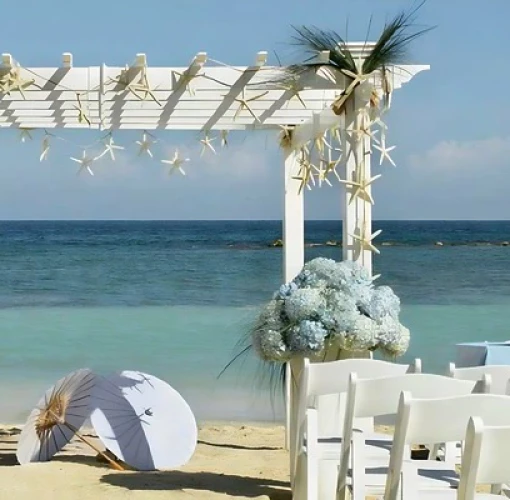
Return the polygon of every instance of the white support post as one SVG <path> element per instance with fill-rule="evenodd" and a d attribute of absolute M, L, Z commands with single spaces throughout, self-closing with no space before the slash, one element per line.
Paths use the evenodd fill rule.
<path fill-rule="evenodd" d="M 358 213 L 360 217 L 362 225 L 361 229 L 364 233 L 362 237 L 369 239 L 372 233 L 372 205 L 369 200 L 360 198 L 357 200 L 358 206 Z M 360 145 L 363 158 L 363 177 L 366 181 L 371 178 L 371 137 L 364 135 Z M 362 248 L 360 250 L 360 262 L 370 273 L 372 276 L 372 262 L 373 254 L 371 250 Z M 371 195 L 372 186 L 370 185 L 366 186 L 366 195 Z M 367 109 L 361 109 L 359 112 L 363 121 L 363 114 L 369 110 Z M 363 125 L 369 126 L 365 122 Z"/>
<path fill-rule="evenodd" d="M 355 180 L 356 160 L 360 150 L 355 151 L 356 144 L 352 136 L 347 130 L 355 130 L 357 126 L 357 118 L 355 110 L 355 97 L 354 95 L 345 103 L 345 122 L 341 128 L 343 134 L 342 139 L 344 155 L 345 169 L 345 179 L 350 181 Z M 350 203 L 351 198 L 354 188 L 349 185 L 345 185 L 343 199 L 344 209 L 342 225 L 342 260 L 356 260 L 355 255 L 356 243 L 352 235 L 356 233 L 357 223 L 357 202 Z M 351 135 L 351 140 L 347 135 Z"/>
<path fill-rule="evenodd" d="M 290 281 L 301 271 L 304 264 L 304 201 L 303 190 L 300 191 L 300 181 L 292 178 L 297 175 L 299 170 L 298 151 L 289 148 L 284 150 L 285 159 L 284 178 L 284 205 L 283 228 L 283 276 L 285 284 Z M 285 387 L 285 445 L 286 449 L 290 448 L 291 464 L 293 459 L 293 436 L 295 424 L 295 403 L 298 399 L 294 393 L 295 384 L 290 383 L 293 375 L 289 365 L 285 367 L 286 372 Z"/>

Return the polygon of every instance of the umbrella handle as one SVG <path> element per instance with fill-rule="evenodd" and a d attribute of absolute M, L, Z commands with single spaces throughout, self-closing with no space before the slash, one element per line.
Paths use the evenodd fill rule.
<path fill-rule="evenodd" d="M 77 428 L 65 421 L 63 421 L 63 424 L 76 434 L 79 439 L 90 447 L 95 451 L 101 455 L 115 470 L 121 471 L 125 471 L 124 467 L 120 464 L 114 460 L 110 458 L 107 454 L 102 451 L 89 440 L 82 435 Z"/>

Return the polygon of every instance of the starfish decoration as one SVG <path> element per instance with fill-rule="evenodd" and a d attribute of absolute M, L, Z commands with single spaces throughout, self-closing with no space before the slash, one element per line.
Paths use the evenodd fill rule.
<path fill-rule="evenodd" d="M 79 105 L 73 105 L 76 110 L 77 108 L 78 112 L 78 122 L 81 123 L 86 122 L 89 126 L 91 125 L 91 121 L 87 115 L 86 111 L 83 108 L 83 106 L 81 102 L 81 97 L 79 93 L 76 93 L 76 97 L 78 104 Z"/>
<path fill-rule="evenodd" d="M 347 132 L 356 136 L 357 140 L 361 140 L 364 136 L 368 136 L 370 139 L 375 140 L 374 134 L 378 131 L 373 131 L 372 132 L 370 122 L 367 126 L 365 123 L 365 120 L 362 120 L 362 123 L 358 125 L 355 129 L 347 129 Z"/>
<path fill-rule="evenodd" d="M 221 133 L 221 146 L 224 147 L 228 147 L 228 131 L 226 130 L 222 130 Z"/>
<path fill-rule="evenodd" d="M 126 65 L 117 78 L 110 80 L 124 87 L 126 91 L 132 93 L 137 98 L 141 100 L 145 100 L 149 97 L 161 107 L 161 102 L 158 100 L 150 86 L 147 74 L 147 67 L 142 67 L 140 78 L 138 82 L 131 81 L 130 74 L 131 68 Z"/>
<path fill-rule="evenodd" d="M 374 200 L 369 190 L 368 189 L 375 180 L 379 179 L 383 175 L 379 174 L 368 179 L 360 178 L 359 172 L 357 176 L 358 177 L 358 181 L 350 180 L 345 180 L 339 179 L 339 183 L 340 182 L 350 187 L 354 188 L 348 203 L 351 204 L 358 196 L 364 200 L 370 202 L 373 206 Z"/>
<path fill-rule="evenodd" d="M 326 169 L 323 168 L 324 163 L 325 163 L 323 158 L 321 158 L 319 163 L 319 167 L 314 166 L 316 165 L 311 165 L 316 171 L 317 173 L 315 174 L 318 179 L 318 183 L 319 187 L 321 187 L 323 182 L 327 184 L 332 187 L 332 185 L 327 176 L 328 172 L 326 167 Z"/>
<path fill-rule="evenodd" d="M 86 151 L 84 150 L 82 153 L 82 157 L 78 159 L 73 157 L 69 158 L 72 160 L 80 164 L 80 167 L 77 173 L 77 175 L 81 174 L 85 169 L 91 176 L 95 176 L 90 166 L 97 158 L 91 157 L 88 156 Z"/>
<path fill-rule="evenodd" d="M 295 96 L 301 104 L 302 104 L 303 108 L 307 109 L 306 105 L 301 96 L 300 93 L 303 89 L 299 82 L 299 78 L 295 76 L 291 78 L 286 82 L 282 84 L 281 87 L 288 92 L 290 92 L 292 95 L 288 102 Z"/>
<path fill-rule="evenodd" d="M 34 129 L 30 128 L 19 128 L 20 134 L 20 141 L 24 143 L 27 140 L 32 140 L 32 136 L 30 132 Z"/>
<path fill-rule="evenodd" d="M 332 153 L 333 149 L 328 149 L 328 155 L 327 159 L 323 157 L 321 158 L 321 162 L 325 167 L 325 176 L 330 175 L 328 174 L 333 173 L 338 180 L 341 181 L 340 175 L 338 173 L 336 169 L 342 159 L 341 153 L 336 160 L 333 160 Z"/>
<path fill-rule="evenodd" d="M 395 167 L 397 166 L 396 165 L 390 156 L 389 153 L 390 152 L 396 148 L 396 146 L 393 146 L 387 147 L 385 142 L 385 138 L 383 135 L 381 139 L 380 145 L 374 145 L 374 148 L 380 151 L 380 163 L 378 164 L 382 165 L 383 161 L 386 159 Z"/>
<path fill-rule="evenodd" d="M 41 149 L 40 162 L 47 159 L 50 148 L 50 134 L 46 133 L 42 140 Z"/>
<path fill-rule="evenodd" d="M 207 149 L 211 150 L 216 155 L 216 151 L 211 143 L 216 138 L 210 138 L 207 132 L 206 131 L 204 138 L 199 140 L 202 145 L 202 148 L 200 156 L 204 156 L 203 155 Z"/>
<path fill-rule="evenodd" d="M 190 96 L 195 96 L 196 94 L 195 90 L 190 85 L 192 80 L 203 75 L 195 74 L 191 74 L 187 72 L 179 72 L 173 69 L 173 74 L 179 76 L 179 80 L 176 83 L 176 90 L 180 89 L 183 85 Z"/>
<path fill-rule="evenodd" d="M 8 95 L 13 91 L 19 91 L 23 99 L 27 99 L 23 91 L 35 83 L 35 79 L 26 80 L 21 77 L 20 71 L 21 67 L 17 66 L 10 69 L 11 70 L 0 79 L 0 92 L 4 93 Z"/>
<path fill-rule="evenodd" d="M 101 154 L 100 154 L 99 158 L 103 157 L 105 154 L 109 153 L 112 160 L 113 161 L 115 161 L 115 157 L 114 150 L 124 150 L 125 148 L 121 146 L 114 143 L 114 141 L 113 136 L 110 134 L 107 136 L 108 140 L 103 142 L 105 148 Z"/>
<path fill-rule="evenodd" d="M 360 235 L 353 234 L 349 235 L 356 240 L 360 242 L 360 246 L 362 251 L 364 250 L 368 250 L 377 254 L 380 254 L 380 251 L 373 245 L 372 241 L 378 236 L 382 233 L 382 230 L 378 230 L 371 234 L 367 235 L 367 229 L 365 221 L 364 221 L 361 228 Z"/>
<path fill-rule="evenodd" d="M 140 141 L 136 141 L 136 143 L 140 146 L 138 154 L 138 156 L 142 155 L 144 152 L 148 154 L 151 158 L 153 158 L 153 154 L 151 150 L 150 149 L 152 145 L 157 142 L 152 140 L 152 136 L 145 131 L 144 131 L 142 136 L 142 140 Z"/>
<path fill-rule="evenodd" d="M 186 175 L 186 174 L 181 165 L 189 161 L 189 158 L 183 158 L 179 155 L 179 151 L 177 150 L 176 150 L 172 159 L 168 160 L 161 160 L 161 162 L 167 164 L 171 165 L 171 167 L 168 173 L 170 175 L 172 175 L 175 171 L 179 171 L 182 175 Z"/>
<path fill-rule="evenodd" d="M 245 97 L 245 90 L 243 86 L 242 93 L 242 97 L 235 98 L 234 101 L 238 102 L 239 106 L 237 110 L 234 115 L 234 121 L 245 108 L 256 121 L 260 123 L 260 119 L 256 116 L 249 104 L 249 103 L 259 99 L 264 96 L 268 94 L 268 90 L 258 95 L 248 98 Z"/>
<path fill-rule="evenodd" d="M 278 126 L 283 130 L 280 134 L 280 140 L 279 138 L 280 146 L 283 148 L 291 147 L 292 143 L 292 135 L 294 128 L 294 126 L 290 126 L 280 125 Z"/>
<path fill-rule="evenodd" d="M 311 191 L 310 182 L 315 185 L 315 180 L 313 174 L 312 168 L 316 170 L 318 168 L 312 165 L 309 160 L 309 152 L 305 145 L 301 150 L 301 156 L 298 161 L 300 166 L 300 168 L 297 176 L 292 176 L 292 179 L 300 181 L 300 185 L 298 193 L 300 194 L 305 186 Z"/>

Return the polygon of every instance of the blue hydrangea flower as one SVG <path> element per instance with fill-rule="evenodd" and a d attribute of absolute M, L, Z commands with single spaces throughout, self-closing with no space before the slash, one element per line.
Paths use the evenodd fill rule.
<path fill-rule="evenodd" d="M 327 332 L 319 322 L 304 320 L 289 331 L 288 341 L 290 350 L 295 353 L 320 353 L 324 348 Z"/>
<path fill-rule="evenodd" d="M 315 318 L 321 314 L 325 307 L 325 299 L 320 289 L 310 288 L 306 288 L 297 290 L 285 300 L 284 309 L 290 321 L 296 323 L 302 320 Z"/>

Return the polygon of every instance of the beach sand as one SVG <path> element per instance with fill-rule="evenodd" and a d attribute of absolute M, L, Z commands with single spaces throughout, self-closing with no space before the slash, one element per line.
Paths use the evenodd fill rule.
<path fill-rule="evenodd" d="M 58 455 L 50 462 L 19 466 L 15 456 L 17 433 L 13 428 L 5 427 L 0 431 L 0 500 L 104 500 L 130 499 L 143 500 L 162 499 L 267 498 L 278 500 L 290 500 L 288 453 L 284 449 L 284 430 L 282 426 L 245 425 L 234 423 L 230 424 L 203 424 L 199 430 L 199 442 L 195 454 L 187 465 L 177 470 L 162 472 L 117 472 L 97 460 L 93 451 L 85 445 L 75 440 L 67 446 L 65 452 Z"/>

